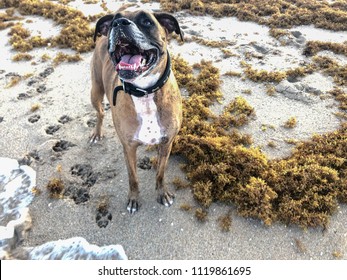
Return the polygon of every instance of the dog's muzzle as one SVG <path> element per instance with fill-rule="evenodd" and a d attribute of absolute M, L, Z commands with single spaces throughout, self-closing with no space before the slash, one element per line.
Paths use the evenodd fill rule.
<path fill-rule="evenodd" d="M 144 35 L 133 22 L 125 18 L 114 19 L 112 24 L 112 28 L 109 35 L 109 52 L 111 59 L 115 66 L 116 71 L 118 72 L 121 79 L 128 80 L 134 79 L 154 67 L 159 59 L 159 48 L 150 43 Z"/>

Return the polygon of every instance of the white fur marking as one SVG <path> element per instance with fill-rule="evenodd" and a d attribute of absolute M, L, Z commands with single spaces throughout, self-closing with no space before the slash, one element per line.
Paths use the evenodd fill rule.
<path fill-rule="evenodd" d="M 148 75 L 144 75 L 146 74 L 148 70 L 146 72 L 142 74 L 134 80 L 130 82 L 138 88 L 147 88 L 152 86 L 158 81 L 160 77 L 160 73 Z"/>
<path fill-rule="evenodd" d="M 158 117 L 157 107 L 154 101 L 154 93 L 144 97 L 137 98 L 139 97 L 132 96 L 133 101 L 135 106 L 139 122 L 140 123 L 137 131 L 135 135 L 134 134 L 134 139 L 140 141 L 145 144 L 150 144 L 152 145 L 160 143 L 161 139 L 164 135 Z"/>

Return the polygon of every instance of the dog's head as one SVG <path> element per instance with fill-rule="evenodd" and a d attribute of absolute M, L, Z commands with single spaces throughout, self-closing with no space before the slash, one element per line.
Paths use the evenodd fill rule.
<path fill-rule="evenodd" d="M 143 77 L 155 72 L 162 59 L 166 55 L 167 49 L 167 35 L 174 32 L 179 35 L 183 41 L 183 34 L 175 17 L 166 13 L 153 13 L 141 10 L 134 12 L 119 12 L 114 15 L 106 15 L 97 21 L 94 37 L 94 42 L 98 35 L 108 36 L 108 51 L 112 61 L 121 79 L 130 82 L 139 77 Z"/>

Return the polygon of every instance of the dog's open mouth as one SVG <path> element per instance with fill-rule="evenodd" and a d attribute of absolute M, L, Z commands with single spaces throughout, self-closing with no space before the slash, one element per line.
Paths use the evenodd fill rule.
<path fill-rule="evenodd" d="M 129 44 L 124 44 L 120 45 L 117 45 L 115 51 L 111 53 L 111 57 L 119 74 L 121 78 L 126 79 L 131 79 L 135 78 L 151 68 L 157 61 L 158 57 L 158 50 L 155 48 L 145 50 L 133 45 Z"/>

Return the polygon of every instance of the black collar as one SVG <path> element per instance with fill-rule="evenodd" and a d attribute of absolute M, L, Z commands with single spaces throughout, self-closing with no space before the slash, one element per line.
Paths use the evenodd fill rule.
<path fill-rule="evenodd" d="M 169 54 L 167 51 L 167 63 L 166 68 L 163 74 L 156 84 L 148 88 L 144 89 L 138 88 L 133 85 L 133 84 L 125 82 L 121 79 L 122 85 L 123 86 L 119 86 L 115 87 L 113 94 L 113 106 L 117 105 L 116 104 L 117 93 L 122 90 L 130 95 L 132 95 L 138 97 L 142 97 L 155 92 L 165 85 L 170 75 L 171 71 L 171 59 Z"/>

